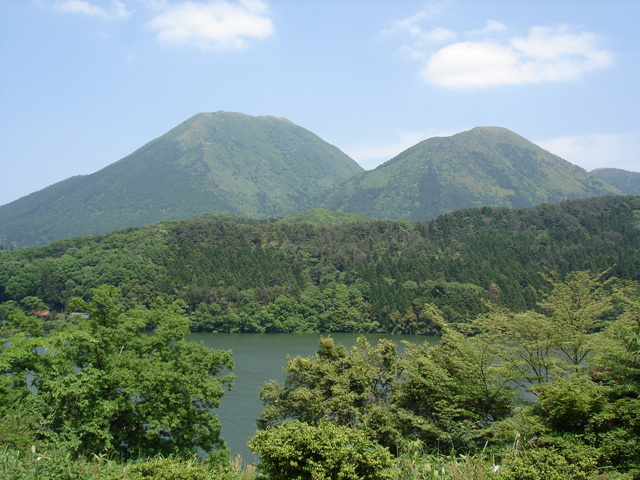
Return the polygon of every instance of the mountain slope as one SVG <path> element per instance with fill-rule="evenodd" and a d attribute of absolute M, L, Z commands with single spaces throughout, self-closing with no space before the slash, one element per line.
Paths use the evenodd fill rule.
<path fill-rule="evenodd" d="M 333 186 L 362 171 L 360 166 L 337 148 L 328 144 L 312 133 L 284 119 L 272 117 L 254 117 L 238 113 L 218 112 L 198 114 L 125 158 L 91 175 L 74 177 L 0 207 L 0 243 L 39 245 L 59 239 L 100 233 L 131 226 L 141 226 L 157 221 L 186 218 L 203 212 L 224 211 L 236 214 L 259 217 L 277 216 L 291 210 L 311 195 Z"/>
<path fill-rule="evenodd" d="M 428 139 L 412 147 L 375 169 L 353 177 L 338 186 L 311 198 L 302 208 L 306 209 L 315 207 L 343 211 L 377 218 L 417 220 L 432 219 L 441 214 L 464 208 L 484 206 L 497 207 L 532 207 L 541 203 L 622 193 L 617 189 L 596 178 L 589 176 L 586 171 L 544 150 L 507 129 L 496 127 L 479 127 L 448 137 Z"/>
<path fill-rule="evenodd" d="M 632 172 L 620 169 L 612 168 L 601 168 L 589 172 L 590 175 L 608 183 L 611 185 L 627 194 L 640 195 L 640 173 L 636 172 Z"/>

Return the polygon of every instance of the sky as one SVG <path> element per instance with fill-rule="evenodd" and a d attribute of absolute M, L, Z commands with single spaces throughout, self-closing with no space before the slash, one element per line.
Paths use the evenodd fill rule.
<path fill-rule="evenodd" d="M 640 172 L 640 1 L 608 0 L 385 1 L 375 0 L 0 0 L 0 206 L 74 175 L 93 173 L 129 154 L 199 112 L 225 111 L 285 117 L 343 150 L 366 169 L 372 169 L 427 137 L 451 135 L 478 126 L 502 126 L 585 169 L 611 167 Z"/>

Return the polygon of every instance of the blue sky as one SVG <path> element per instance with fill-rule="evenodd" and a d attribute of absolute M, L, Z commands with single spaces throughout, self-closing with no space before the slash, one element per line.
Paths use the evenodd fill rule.
<path fill-rule="evenodd" d="M 452 134 L 482 125 L 504 126 L 583 168 L 614 167 L 640 172 L 640 1 L 509 1 L 243 0 L 0 0 L 0 206 L 73 175 L 92 173 L 120 159 L 199 112 L 219 110 L 284 117 L 333 143 L 369 170 L 425 138 Z"/>

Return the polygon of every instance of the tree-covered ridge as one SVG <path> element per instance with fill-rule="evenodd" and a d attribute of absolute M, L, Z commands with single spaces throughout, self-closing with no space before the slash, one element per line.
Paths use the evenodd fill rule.
<path fill-rule="evenodd" d="M 304 205 L 308 208 L 318 207 L 349 212 L 376 218 L 418 220 L 427 220 L 458 209 L 484 206 L 513 208 L 532 207 L 542 203 L 622 193 L 621 191 L 596 178 L 589 176 L 586 171 L 546 151 L 507 129 L 496 127 L 479 127 L 448 137 L 427 139 L 408 149 L 379 167 L 351 178 L 340 185 L 315 196 Z"/>
<path fill-rule="evenodd" d="M 600 168 L 591 171 L 589 174 L 613 186 L 626 194 L 636 195 L 640 195 L 640 173 L 627 171 L 615 168 Z"/>
<path fill-rule="evenodd" d="M 368 221 L 369 219 L 360 215 L 347 213 L 339 211 L 334 211 L 316 208 L 303 213 L 295 213 L 279 219 L 277 219 L 277 223 L 289 224 L 300 223 L 307 223 L 315 226 L 334 225 L 351 222 L 359 222 Z"/>
<path fill-rule="evenodd" d="M 124 158 L 93 174 L 73 177 L 0 207 L 0 244 L 41 245 L 60 239 L 102 233 L 121 228 L 146 225 L 152 222 L 181 219 L 205 212 L 224 211 L 239 215 L 262 217 L 281 215 L 294 209 L 303 199 L 335 185 L 363 170 L 358 164 L 334 146 L 327 143 L 312 133 L 286 120 L 273 117 L 253 117 L 237 113 L 217 112 L 198 114 Z"/>
<path fill-rule="evenodd" d="M 481 208 L 461 210 L 429 222 L 408 222 L 373 220 L 328 225 L 257 220 L 245 223 L 201 217 L 181 221 L 163 222 L 97 236 L 59 241 L 46 246 L 6 253 L 0 257 L 0 303 L 38 297 L 53 309 L 62 310 L 73 296 L 87 298 L 91 289 L 103 284 L 119 286 L 126 303 L 151 305 L 159 296 L 168 301 L 181 300 L 192 318 L 192 329 L 239 332 L 370 331 L 418 333 L 433 333 L 433 308 L 439 309 L 451 324 L 486 311 L 486 299 L 517 312 L 533 308 L 540 294 L 549 286 L 541 274 L 553 270 L 562 275 L 575 270 L 602 270 L 614 264 L 614 274 L 621 279 L 640 280 L 640 197 L 601 197 L 543 205 L 530 209 Z"/>

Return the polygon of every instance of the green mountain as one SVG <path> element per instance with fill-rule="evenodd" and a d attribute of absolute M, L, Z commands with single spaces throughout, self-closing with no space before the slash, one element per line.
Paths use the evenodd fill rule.
<path fill-rule="evenodd" d="M 268 116 L 254 117 L 238 113 L 218 112 L 198 114 L 125 158 L 91 175 L 73 177 L 0 207 L 0 244 L 42 245 L 58 239 L 102 233 L 125 227 L 146 225 L 157 221 L 181 219 L 205 212 L 224 211 L 239 215 L 258 217 L 278 216 L 293 209 L 310 196 L 340 183 L 363 169 L 343 152 L 306 130 L 285 119 Z"/>
<path fill-rule="evenodd" d="M 316 207 L 387 219 L 423 220 L 463 208 L 486 206 L 495 207 L 531 207 L 543 203 L 623 193 L 621 191 L 590 175 L 582 169 L 546 151 L 507 129 L 496 127 L 479 127 L 450 137 L 430 138 L 412 147 L 375 169 L 353 177 L 341 184 L 313 197 L 303 205 L 303 209 Z"/>
<path fill-rule="evenodd" d="M 640 173 L 636 172 L 632 172 L 620 169 L 612 168 L 600 168 L 589 172 L 590 175 L 608 183 L 618 189 L 627 194 L 640 195 Z"/>

